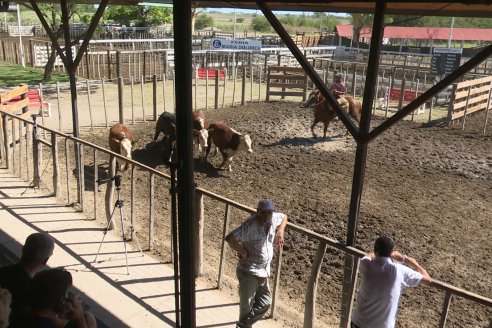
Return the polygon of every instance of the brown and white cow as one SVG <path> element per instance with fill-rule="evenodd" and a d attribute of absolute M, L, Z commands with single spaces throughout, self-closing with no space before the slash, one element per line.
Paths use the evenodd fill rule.
<path fill-rule="evenodd" d="M 247 134 L 243 134 L 239 133 L 228 126 L 223 122 L 217 122 L 209 125 L 208 134 L 208 144 L 206 152 L 206 157 L 208 156 L 212 143 L 218 148 L 222 155 L 223 161 L 219 167 L 219 170 L 224 164 L 228 163 L 228 170 L 231 171 L 231 164 L 233 157 L 239 151 L 245 151 L 251 154 L 253 151 L 251 147 L 252 142 L 250 136 Z"/>
<path fill-rule="evenodd" d="M 109 134 L 109 146 L 110 150 L 127 158 L 131 160 L 132 147 L 134 143 L 132 134 L 128 127 L 120 123 L 117 123 L 111 127 Z M 121 171 L 127 171 L 131 164 L 127 161 L 118 158 L 116 159 L 117 165 L 117 169 Z"/>
<path fill-rule="evenodd" d="M 193 129 L 194 141 L 198 146 L 201 161 L 205 161 L 205 156 L 206 148 L 208 145 L 208 131 L 209 125 L 206 117 L 203 111 L 200 110 L 192 112 L 193 124 Z"/>

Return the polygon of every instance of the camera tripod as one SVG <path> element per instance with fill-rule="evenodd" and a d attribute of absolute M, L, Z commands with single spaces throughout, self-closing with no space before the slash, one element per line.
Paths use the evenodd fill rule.
<path fill-rule="evenodd" d="M 125 256 L 126 262 L 127 274 L 129 274 L 128 256 L 127 249 L 127 241 L 125 233 L 124 219 L 123 208 L 123 200 L 120 199 L 121 179 L 121 175 L 116 175 L 109 179 L 103 180 L 99 180 L 96 182 L 102 182 L 115 181 L 115 183 L 117 194 L 117 199 L 115 203 L 109 220 L 105 229 L 104 228 L 103 237 L 101 241 L 95 258 L 93 262 L 95 263 L 99 254 L 107 233 L 113 221 L 113 216 L 116 211 L 117 207 L 119 210 L 121 227 L 122 237 L 124 245 Z M 130 221 L 130 236 L 134 235 L 135 230 L 132 223 Z M 138 239 L 135 234 L 135 238 L 139 249 L 142 256 L 144 255 Z"/>

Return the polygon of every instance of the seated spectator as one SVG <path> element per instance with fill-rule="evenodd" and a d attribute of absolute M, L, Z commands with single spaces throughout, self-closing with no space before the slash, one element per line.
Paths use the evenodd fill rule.
<path fill-rule="evenodd" d="M 26 291 L 28 286 L 35 274 L 45 267 L 48 260 L 53 253 L 54 247 L 54 242 L 51 236 L 45 233 L 34 233 L 28 236 L 22 249 L 22 255 L 19 263 L 0 268 L 0 287 L 7 289 L 12 296 L 11 311 L 10 317 L 11 321 L 17 316 L 23 312 L 27 303 Z"/>
<path fill-rule="evenodd" d="M 63 269 L 50 269 L 42 271 L 35 275 L 28 289 L 29 306 L 26 312 L 22 317 L 18 317 L 14 323 L 13 321 L 12 327 L 27 328 L 48 328 L 63 327 L 69 324 L 70 327 L 81 328 L 85 328 L 98 327 L 92 314 L 84 312 L 82 302 L 76 299 L 68 297 L 68 290 L 72 285 L 72 277 L 70 273 Z"/>
<path fill-rule="evenodd" d="M 11 296 L 7 289 L 0 288 L 0 328 L 4 328 L 8 326 L 9 322 L 10 309 L 11 301 Z"/>

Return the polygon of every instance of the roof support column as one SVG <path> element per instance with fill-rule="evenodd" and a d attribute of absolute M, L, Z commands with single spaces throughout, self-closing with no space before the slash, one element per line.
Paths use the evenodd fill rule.
<path fill-rule="evenodd" d="M 363 188 L 367 157 L 368 145 L 366 138 L 369 132 L 372 113 L 372 106 L 375 93 L 375 87 L 377 84 L 377 76 L 379 65 L 380 52 L 384 33 L 384 16 L 386 8 L 386 1 L 376 1 L 376 5 L 372 33 L 367 74 L 365 84 L 362 113 L 359 130 L 360 137 L 357 141 L 357 145 L 352 185 L 351 197 L 348 221 L 346 244 L 348 246 L 356 246 L 357 228 L 360 210 L 360 205 Z M 344 273 L 342 291 L 342 299 L 340 327 L 344 328 L 349 327 L 354 297 L 355 288 L 358 271 L 357 258 L 347 253 L 345 257 Z"/>
<path fill-rule="evenodd" d="M 193 169 L 192 136 L 192 56 L 191 33 L 191 0 L 173 1 L 175 64 L 175 72 L 176 89 L 175 87 L 177 138 L 177 176 L 178 210 L 179 252 L 180 287 L 181 299 L 181 327 L 196 327 L 196 320 L 195 278 L 196 274 L 195 265 L 195 242 L 194 231 L 197 221 L 194 216 L 193 210 L 195 187 Z"/>

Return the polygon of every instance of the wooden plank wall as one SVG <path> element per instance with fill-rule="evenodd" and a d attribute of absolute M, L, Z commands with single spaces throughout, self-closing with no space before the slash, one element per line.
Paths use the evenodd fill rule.
<path fill-rule="evenodd" d="M 454 84 L 453 89 L 453 98 L 449 106 L 447 123 L 451 125 L 453 121 L 464 118 L 468 115 L 483 110 L 489 110 L 491 106 L 492 88 L 492 76 L 475 79 Z"/>

